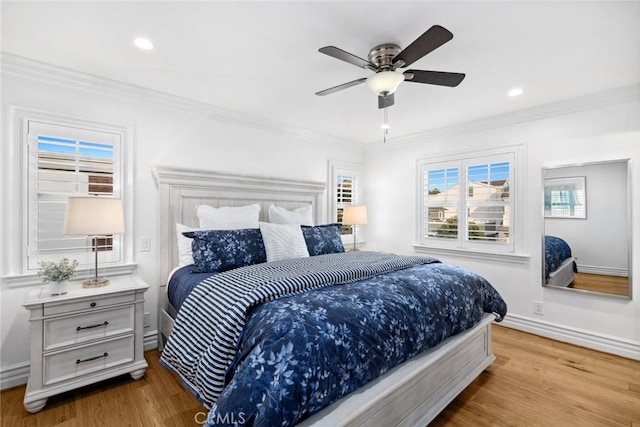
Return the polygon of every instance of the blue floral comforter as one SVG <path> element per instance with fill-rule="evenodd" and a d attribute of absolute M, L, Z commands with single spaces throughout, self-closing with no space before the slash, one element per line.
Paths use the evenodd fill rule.
<path fill-rule="evenodd" d="M 224 388 L 214 401 L 206 401 L 197 385 L 210 379 L 197 377 L 203 372 L 190 379 L 176 363 L 175 350 L 170 349 L 171 337 L 162 359 L 163 364 L 180 373 L 188 386 L 211 408 L 208 420 L 210 425 L 230 424 L 236 422 L 265 426 L 295 424 L 413 356 L 455 334 L 471 327 L 487 312 L 497 313 L 502 318 L 506 313 L 506 304 L 488 282 L 479 276 L 461 268 L 443 264 L 433 258 L 399 257 L 408 261 L 389 268 L 383 273 L 376 269 L 356 280 L 344 280 L 316 286 L 314 290 L 292 292 L 258 305 L 248 312 L 231 361 L 227 368 Z M 308 258 L 314 263 L 344 269 L 344 260 L 354 258 L 359 262 L 384 263 L 389 254 L 348 253 L 325 255 Z M 199 365 L 207 358 L 192 352 L 199 344 L 184 342 L 186 354 Z M 202 332 L 202 325 L 191 324 L 186 326 Z M 213 350 L 206 346 L 205 353 Z"/>
<path fill-rule="evenodd" d="M 572 256 L 571 248 L 566 241 L 556 236 L 546 235 L 545 238 L 545 283 L 548 283 L 550 273 L 554 272 L 566 259 Z M 574 260 L 573 267 L 574 271 L 577 271 L 577 267 Z"/>

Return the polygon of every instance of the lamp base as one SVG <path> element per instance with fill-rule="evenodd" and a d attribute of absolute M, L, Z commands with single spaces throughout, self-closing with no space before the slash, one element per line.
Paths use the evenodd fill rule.
<path fill-rule="evenodd" d="M 109 284 L 109 280 L 107 279 L 102 278 L 100 279 L 90 279 L 83 282 L 82 287 L 85 288 L 95 288 L 107 286 Z"/>

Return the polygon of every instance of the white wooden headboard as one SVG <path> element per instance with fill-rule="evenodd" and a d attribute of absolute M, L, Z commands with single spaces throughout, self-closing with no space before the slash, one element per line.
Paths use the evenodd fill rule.
<path fill-rule="evenodd" d="M 268 207 L 272 203 L 290 210 L 311 204 L 313 206 L 314 220 L 316 224 L 325 222 L 324 200 L 326 187 L 325 183 L 257 176 L 220 173 L 212 171 L 156 166 L 152 171 L 159 189 L 158 203 L 159 233 L 158 237 L 159 247 L 158 280 L 161 287 L 165 287 L 168 275 L 178 263 L 175 223 L 180 223 L 195 227 L 199 226 L 194 206 L 205 203 L 214 207 L 231 206 L 241 206 L 258 203 L 261 207 L 260 221 L 268 221 Z"/>

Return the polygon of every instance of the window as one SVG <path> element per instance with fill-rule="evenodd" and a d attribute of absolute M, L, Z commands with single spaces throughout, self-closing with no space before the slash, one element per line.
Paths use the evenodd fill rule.
<path fill-rule="evenodd" d="M 544 201 L 545 217 L 554 218 L 586 218 L 586 201 L 585 186 L 586 177 L 580 177 L 545 179 L 544 184 Z"/>
<path fill-rule="evenodd" d="M 346 206 L 362 204 L 362 168 L 360 165 L 329 161 L 330 203 L 329 221 L 342 222 L 343 209 Z M 342 225 L 341 232 L 344 241 L 349 237 L 353 239 L 353 225 Z M 358 236 L 360 236 L 359 230 L 356 230 Z"/>
<path fill-rule="evenodd" d="M 122 197 L 122 133 L 67 126 L 32 120 L 26 120 L 28 161 L 27 210 L 27 270 L 36 270 L 40 261 L 59 260 L 62 256 L 77 259 L 81 266 L 91 266 L 95 260 L 91 236 L 65 236 L 63 232 L 67 200 L 68 196 L 99 195 Z M 98 241 L 98 249 L 101 253 L 101 265 L 111 265 L 123 262 L 123 246 L 120 235 L 101 237 Z"/>
<path fill-rule="evenodd" d="M 419 220 L 419 245 L 463 248 L 467 249 L 491 247 L 491 251 L 513 251 L 512 223 L 513 200 L 511 196 L 514 171 L 515 152 L 483 156 L 470 156 L 459 159 L 433 162 L 429 161 L 421 161 L 418 165 L 421 199 Z"/>

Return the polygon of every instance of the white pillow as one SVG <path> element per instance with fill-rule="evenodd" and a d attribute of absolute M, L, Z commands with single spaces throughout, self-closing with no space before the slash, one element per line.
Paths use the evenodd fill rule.
<path fill-rule="evenodd" d="M 177 241 L 179 267 L 192 264 L 194 263 L 192 253 L 192 239 L 181 234 L 184 232 L 193 231 L 197 231 L 200 229 L 187 226 L 183 224 L 176 223 L 176 227 Z"/>
<path fill-rule="evenodd" d="M 312 214 L 312 206 L 310 205 L 306 206 L 290 211 L 284 208 L 271 204 L 269 208 L 269 222 L 277 224 L 290 224 L 301 225 L 314 226 Z"/>
<path fill-rule="evenodd" d="M 292 224 L 276 224 L 260 222 L 259 224 L 267 256 L 267 261 L 275 261 L 283 259 L 291 259 L 296 258 L 309 257 L 307 246 L 300 226 Z"/>
<path fill-rule="evenodd" d="M 195 208 L 201 229 L 212 230 L 230 230 L 250 228 L 259 228 L 259 222 L 260 204 L 253 204 L 241 207 L 223 207 L 217 208 L 207 205 L 199 205 Z"/>

